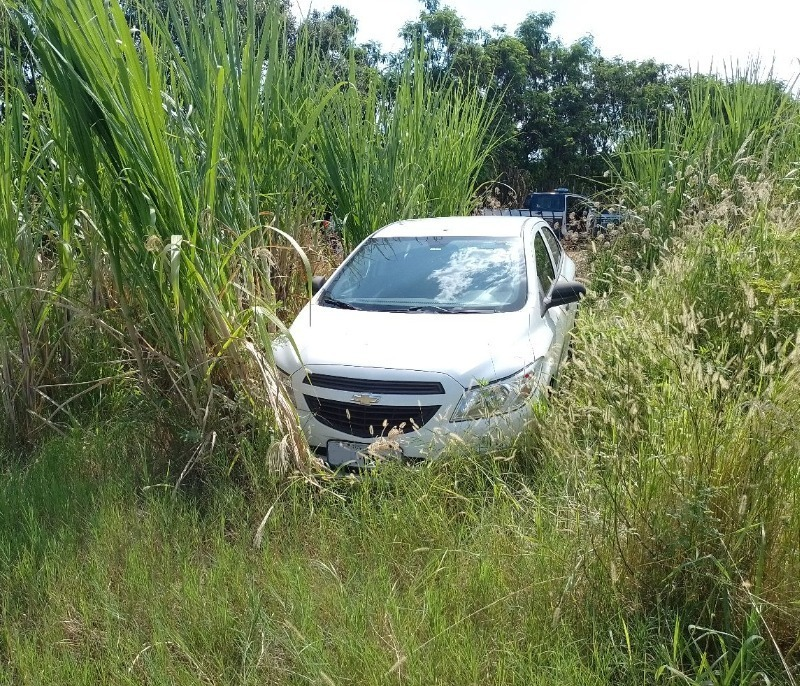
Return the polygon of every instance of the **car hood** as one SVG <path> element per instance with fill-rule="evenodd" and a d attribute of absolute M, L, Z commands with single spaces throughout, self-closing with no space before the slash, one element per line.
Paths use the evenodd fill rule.
<path fill-rule="evenodd" d="M 304 308 L 289 330 L 297 350 L 286 340 L 277 340 L 274 348 L 277 364 L 291 374 L 302 366 L 317 368 L 321 365 L 405 370 L 446 373 L 467 388 L 476 380 L 492 380 L 508 376 L 534 360 L 535 356 L 529 334 L 529 312 L 525 309 L 517 312 L 468 314 L 406 313 L 346 310 L 312 304 Z"/>

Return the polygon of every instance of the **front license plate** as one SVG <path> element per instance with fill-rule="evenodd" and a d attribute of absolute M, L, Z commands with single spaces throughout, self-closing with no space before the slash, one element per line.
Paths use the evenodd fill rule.
<path fill-rule="evenodd" d="M 356 467 L 362 467 L 366 465 L 365 455 L 368 448 L 368 444 L 339 441 L 329 441 L 327 444 L 327 461 L 331 467 L 337 467 L 346 465 Z"/>

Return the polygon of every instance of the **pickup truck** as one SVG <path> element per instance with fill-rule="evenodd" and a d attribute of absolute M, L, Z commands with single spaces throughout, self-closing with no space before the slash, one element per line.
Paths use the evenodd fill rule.
<path fill-rule="evenodd" d="M 582 231 L 587 231 L 592 235 L 596 232 L 598 223 L 598 215 L 595 203 L 585 196 L 572 193 L 566 188 L 558 188 L 551 192 L 534 192 L 528 195 L 520 209 L 482 209 L 480 213 L 486 215 L 537 217 L 545 220 L 559 237 L 563 238 L 567 231 L 571 230 Z"/>

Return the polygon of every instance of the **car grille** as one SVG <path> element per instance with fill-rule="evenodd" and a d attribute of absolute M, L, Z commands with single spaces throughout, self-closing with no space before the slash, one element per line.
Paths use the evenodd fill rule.
<path fill-rule="evenodd" d="M 423 381 L 382 380 L 360 379 L 313 373 L 308 373 L 304 379 L 304 384 L 322 388 L 355 392 L 379 394 L 406 395 L 437 395 L 444 394 L 444 388 L 440 382 Z"/>
<path fill-rule="evenodd" d="M 393 428 L 402 428 L 404 433 L 410 433 L 425 425 L 437 412 L 441 406 L 365 406 L 305 395 L 306 404 L 319 422 L 338 431 L 362 438 L 369 438 L 385 435 Z"/>

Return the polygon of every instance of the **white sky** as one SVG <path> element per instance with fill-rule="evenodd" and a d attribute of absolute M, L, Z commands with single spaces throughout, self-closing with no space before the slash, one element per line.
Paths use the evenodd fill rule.
<path fill-rule="evenodd" d="M 800 2 L 796 0 L 665 0 L 555 0 L 442 0 L 442 4 L 454 8 L 465 20 L 467 28 L 489 30 L 495 24 L 504 25 L 511 34 L 529 12 L 554 11 L 556 16 L 551 35 L 568 44 L 589 33 L 603 56 L 641 61 L 649 58 L 703 72 L 713 69 L 721 72 L 724 64 L 744 64 L 750 56 L 759 56 L 763 65 L 774 64 L 775 77 L 790 81 L 800 74 Z M 385 50 L 395 50 L 402 45 L 396 35 L 404 22 L 417 18 L 422 8 L 420 0 L 295 0 L 295 12 L 304 16 L 310 7 L 324 11 L 337 4 L 347 7 L 359 21 L 358 41 L 377 40 Z"/>

